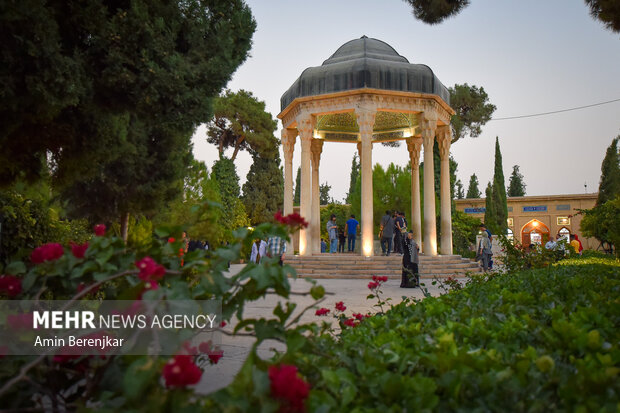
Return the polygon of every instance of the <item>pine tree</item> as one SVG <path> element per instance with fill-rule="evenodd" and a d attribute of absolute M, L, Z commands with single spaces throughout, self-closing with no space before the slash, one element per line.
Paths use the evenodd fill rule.
<path fill-rule="evenodd" d="M 505 234 L 507 226 L 508 211 L 507 204 L 507 197 L 506 193 L 502 162 L 502 157 L 500 149 L 498 136 L 496 137 L 495 152 L 495 164 L 493 182 L 493 199 L 496 218 L 496 228 L 498 233 Z"/>
<path fill-rule="evenodd" d="M 471 175 L 470 179 L 466 196 L 466 198 L 470 199 L 471 198 L 480 198 L 482 194 L 481 193 L 479 187 L 479 182 L 477 177 L 475 173 Z"/>
<path fill-rule="evenodd" d="M 616 196 L 620 195 L 620 155 L 618 145 L 620 139 L 620 135 L 613 140 L 611 144 L 607 149 L 606 154 L 601 166 L 601 175 L 599 187 L 599 191 L 596 205 L 601 205 L 610 200 L 613 200 Z"/>
<path fill-rule="evenodd" d="M 356 187 L 357 182 L 359 178 L 360 172 L 360 165 L 359 160 L 356 153 L 353 156 L 351 168 L 350 179 L 350 184 L 348 192 L 346 198 L 346 203 L 351 204 L 351 197 Z"/>
<path fill-rule="evenodd" d="M 253 163 L 248 173 L 246 181 L 243 186 L 243 195 L 242 199 L 250 221 L 251 225 L 257 225 L 261 223 L 270 221 L 278 210 L 282 210 L 283 198 L 283 175 L 280 166 L 280 159 L 277 152 L 275 158 L 267 159 L 257 156 L 253 156 Z"/>
<path fill-rule="evenodd" d="M 510 197 L 516 197 L 525 196 L 525 191 L 526 185 L 523 180 L 523 175 L 519 171 L 519 166 L 514 164 L 512 173 L 509 180 L 509 186 L 506 194 Z"/>
<path fill-rule="evenodd" d="M 495 204 L 494 204 L 492 195 L 493 191 L 493 187 L 490 181 L 486 187 L 485 194 L 485 213 L 484 220 L 487 227 L 493 232 L 497 232 L 496 224 L 497 216 L 495 209 Z"/>
<path fill-rule="evenodd" d="M 300 205 L 301 187 L 301 169 L 299 166 L 297 173 L 295 185 L 294 199 L 294 203 L 295 207 Z"/>

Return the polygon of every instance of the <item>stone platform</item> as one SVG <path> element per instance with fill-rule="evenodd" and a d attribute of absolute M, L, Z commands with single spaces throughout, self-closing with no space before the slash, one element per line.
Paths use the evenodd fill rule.
<path fill-rule="evenodd" d="M 402 274 L 402 255 L 364 257 L 356 254 L 346 253 L 333 254 L 325 253 L 308 256 L 292 256 L 286 257 L 285 262 L 296 269 L 298 276 L 313 278 L 344 278 L 349 279 L 369 278 L 374 275 L 381 276 L 387 276 L 391 279 L 400 279 Z M 428 256 L 420 255 L 419 271 L 421 278 L 429 279 L 434 277 L 445 278 L 452 276 L 463 276 L 468 272 L 480 272 L 478 263 L 457 255 L 448 255 Z"/>

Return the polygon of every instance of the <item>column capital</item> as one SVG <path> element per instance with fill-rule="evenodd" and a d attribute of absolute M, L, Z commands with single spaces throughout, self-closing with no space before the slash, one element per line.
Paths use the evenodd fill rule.
<path fill-rule="evenodd" d="M 437 141 L 440 154 L 440 159 L 442 160 L 448 158 L 450 153 L 450 149 L 452 137 L 452 131 L 450 125 L 444 125 L 446 126 L 441 126 L 437 128 Z"/>
<path fill-rule="evenodd" d="M 281 131 L 281 141 L 283 149 L 283 152 L 285 159 L 290 159 L 292 160 L 297 133 L 297 131 L 292 129 L 286 129 L 286 128 Z"/>
<path fill-rule="evenodd" d="M 421 136 L 423 140 L 425 147 L 429 145 L 432 147 L 434 140 L 437 127 L 437 115 L 435 111 L 428 111 L 426 112 L 421 112 L 419 115 L 419 125 Z"/>
<path fill-rule="evenodd" d="M 300 113 L 296 119 L 297 124 L 297 128 L 302 144 L 306 141 L 308 141 L 312 139 L 315 123 L 316 122 L 315 117 L 310 114 L 306 113 Z"/>
<path fill-rule="evenodd" d="M 373 129 L 375 121 L 376 113 L 377 111 L 375 107 L 371 106 L 363 105 L 365 106 L 357 106 L 355 110 L 355 114 L 360 133 L 360 136 L 368 135 L 372 136 Z"/>
<path fill-rule="evenodd" d="M 422 146 L 422 137 L 412 137 L 406 140 L 408 152 L 409 152 L 410 156 L 411 165 L 413 169 L 419 169 L 419 159 Z"/>
<path fill-rule="evenodd" d="M 312 138 L 310 147 L 311 151 L 311 158 L 313 170 L 319 169 L 318 168 L 320 161 L 323 145 L 324 141 L 321 139 L 313 139 Z"/>

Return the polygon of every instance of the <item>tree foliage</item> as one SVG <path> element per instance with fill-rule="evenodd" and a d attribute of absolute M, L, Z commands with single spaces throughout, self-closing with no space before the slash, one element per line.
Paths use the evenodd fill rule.
<path fill-rule="evenodd" d="M 494 232 L 497 232 L 496 226 L 495 224 L 497 220 L 497 214 L 493 200 L 493 186 L 491 182 L 489 182 L 485 190 L 485 214 L 484 218 L 485 224 L 488 228 Z"/>
<path fill-rule="evenodd" d="M 439 24 L 447 18 L 459 13 L 470 4 L 470 0 L 405 0 L 413 9 L 413 13 L 416 18 L 428 24 Z M 603 22 L 606 28 L 615 32 L 620 32 L 620 3 L 616 0 L 585 0 L 586 5 L 590 8 L 590 13 L 593 18 Z"/>
<path fill-rule="evenodd" d="M 449 88 L 450 96 L 450 105 L 456 112 L 451 119 L 451 125 L 453 134 L 452 143 L 469 135 L 473 138 L 479 137 L 482 132 L 482 126 L 490 120 L 496 108 L 493 104 L 489 103 L 488 96 L 483 87 L 470 86 L 466 83 L 462 85 L 456 84 L 453 88 Z"/>
<path fill-rule="evenodd" d="M 615 250 L 616 256 L 620 259 L 620 194 L 615 199 L 606 201 L 605 203 L 595 206 L 593 209 L 581 211 L 584 215 L 580 224 L 580 228 L 584 235 L 590 237 L 594 237 L 599 240 L 607 252 L 611 252 Z"/>
<path fill-rule="evenodd" d="M 283 174 L 280 165 L 279 153 L 275 152 L 275 157 L 268 159 L 255 155 L 246 180 L 243 186 L 243 195 L 242 199 L 251 224 L 255 226 L 261 223 L 272 221 L 275 213 L 283 209 Z"/>
<path fill-rule="evenodd" d="M 480 198 L 482 194 L 481 193 L 479 187 L 479 182 L 477 177 L 475 173 L 471 175 L 467 191 L 466 198 Z"/>
<path fill-rule="evenodd" d="M 462 183 L 460 179 L 459 179 L 455 182 L 455 186 L 456 198 L 458 199 L 462 199 L 465 197 L 463 184 Z"/>
<path fill-rule="evenodd" d="M 214 163 L 212 177 L 217 183 L 221 201 L 223 208 L 222 216 L 220 221 L 224 229 L 225 235 L 225 240 L 230 240 L 232 235 L 231 231 L 243 226 L 249 225 L 249 222 L 244 205 L 240 198 L 240 193 L 239 178 L 236 172 L 236 168 L 232 160 L 222 156 L 219 160 Z"/>
<path fill-rule="evenodd" d="M 320 205 L 325 205 L 329 204 L 331 199 L 329 193 L 331 189 L 331 186 L 326 183 L 319 185 Z"/>
<path fill-rule="evenodd" d="M 613 140 L 611 144 L 607 149 L 604 159 L 601 166 L 601 176 L 599 185 L 599 189 L 597 201 L 597 205 L 601 205 L 608 201 L 613 199 L 620 195 L 620 154 L 618 144 L 620 137 L 620 135 Z"/>
<path fill-rule="evenodd" d="M 350 176 L 350 183 L 348 192 L 346 198 L 346 203 L 351 203 L 351 196 L 357 184 L 360 174 L 360 164 L 359 159 L 356 152 L 354 153 L 352 161 Z"/>
<path fill-rule="evenodd" d="M 265 109 L 265 103 L 259 100 L 250 92 L 243 90 L 236 92 L 227 91 L 214 100 L 214 119 L 208 124 L 207 141 L 218 146 L 218 150 L 221 157 L 227 148 L 235 148 L 231 160 L 234 161 L 240 150 L 248 150 L 252 156 L 259 156 L 265 159 L 273 158 L 278 146 L 278 140 L 273 136 L 278 124 Z"/>
<path fill-rule="evenodd" d="M 503 169 L 502 157 L 498 137 L 496 137 L 495 152 L 495 162 L 493 182 L 492 193 L 493 202 L 496 216 L 495 225 L 495 230 L 501 234 L 506 234 L 508 213 L 507 203 L 507 199 Z"/>
<path fill-rule="evenodd" d="M 516 197 L 525 196 L 525 192 L 526 184 L 524 183 L 523 176 L 519 171 L 519 166 L 514 164 L 512 173 L 509 179 L 509 186 L 506 194 L 510 197 Z"/>
<path fill-rule="evenodd" d="M 2 57 L 0 91 L 0 183 L 10 183 L 23 176 L 33 180 L 41 177 L 48 152 L 53 156 L 60 179 L 92 177 L 101 170 L 91 166 L 111 159 L 135 126 L 135 120 L 153 127 L 171 129 L 173 134 L 190 133 L 197 124 L 208 121 L 212 113 L 211 98 L 217 95 L 247 56 L 255 26 L 250 10 L 241 0 L 225 1 L 221 0 L 172 2 L 149 0 L 118 2 L 97 0 L 85 2 L 47 2 L 27 1 L 6 3 L 0 16 L 0 53 Z"/>
<path fill-rule="evenodd" d="M 404 0 L 412 7 L 415 18 L 429 24 L 439 24 L 447 18 L 457 14 L 464 8 L 469 5 L 470 0 Z"/>
<path fill-rule="evenodd" d="M 294 193 L 294 205 L 299 207 L 300 203 L 301 191 L 301 168 L 299 167 L 297 171 Z"/>

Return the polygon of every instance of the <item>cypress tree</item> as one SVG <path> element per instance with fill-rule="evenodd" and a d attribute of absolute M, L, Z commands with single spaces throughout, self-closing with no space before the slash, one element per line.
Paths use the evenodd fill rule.
<path fill-rule="evenodd" d="M 491 182 L 489 182 L 486 188 L 485 193 L 485 215 L 484 220 L 487 227 L 493 232 L 497 232 L 496 223 L 496 216 L 495 205 L 493 202 L 493 196 L 492 198 L 493 188 Z"/>
<path fill-rule="evenodd" d="M 300 191 L 301 173 L 301 169 L 299 166 L 297 173 L 295 185 L 294 200 L 294 205 L 299 207 L 300 203 Z"/>
<path fill-rule="evenodd" d="M 213 164 L 212 177 L 217 182 L 222 204 L 224 208 L 224 212 L 222 218 L 222 223 L 225 229 L 229 231 L 245 225 L 249 222 L 248 221 L 244 205 L 239 198 L 240 194 L 239 178 L 236 172 L 235 164 L 232 160 L 223 156 Z"/>
<path fill-rule="evenodd" d="M 596 205 L 601 205 L 607 201 L 613 199 L 620 194 L 620 158 L 618 144 L 620 137 L 620 135 L 613 140 L 611 144 L 607 149 L 606 154 L 601 166 L 601 175 L 599 187 L 599 192 Z"/>
<path fill-rule="evenodd" d="M 351 203 L 351 197 L 356 187 L 357 181 L 359 179 L 360 171 L 360 164 L 358 159 L 357 154 L 354 154 L 352 161 L 350 177 L 350 184 L 346 199 L 346 203 Z"/>
<path fill-rule="evenodd" d="M 509 179 L 509 186 L 507 192 L 507 196 L 512 197 L 525 196 L 525 190 L 526 186 L 523 180 L 523 175 L 519 172 L 519 168 L 518 164 L 513 166 L 513 171 Z"/>
<path fill-rule="evenodd" d="M 481 193 L 479 187 L 479 182 L 477 177 L 475 173 L 471 175 L 466 196 L 466 198 L 479 198 L 481 197 Z"/>
<path fill-rule="evenodd" d="M 243 195 L 242 199 L 249 217 L 251 225 L 257 225 L 261 223 L 270 221 L 273 217 L 274 213 L 282 209 L 283 199 L 283 175 L 280 166 L 280 158 L 276 151 L 276 156 L 270 159 L 263 158 L 257 155 L 253 156 L 253 163 L 248 173 L 246 181 L 243 186 Z"/>
<path fill-rule="evenodd" d="M 464 197 L 464 189 L 461 181 L 458 179 L 455 184 L 455 188 L 456 196 L 457 199 L 463 199 Z"/>
<path fill-rule="evenodd" d="M 507 227 L 507 219 L 508 215 L 507 202 L 507 197 L 506 193 L 502 162 L 502 157 L 500 149 L 498 137 L 496 137 L 495 152 L 495 166 L 493 182 L 493 199 L 496 219 L 497 231 L 502 234 L 504 234 Z"/>

